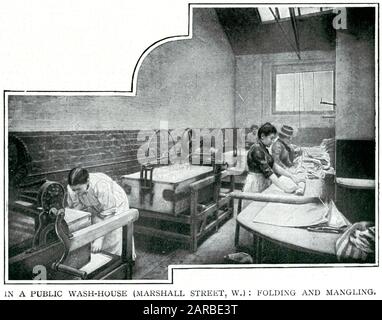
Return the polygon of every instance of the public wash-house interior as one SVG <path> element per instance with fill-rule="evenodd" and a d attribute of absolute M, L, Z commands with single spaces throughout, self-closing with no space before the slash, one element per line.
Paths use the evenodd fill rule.
<path fill-rule="evenodd" d="M 375 7 L 336 8 L 314 7 L 194 7 L 190 6 L 190 36 L 171 41 L 164 41 L 149 52 L 138 69 L 135 95 L 120 94 L 7 92 L 8 142 L 7 263 L 8 280 L 31 280 L 43 277 L 48 280 L 167 279 L 169 265 L 231 265 L 366 264 L 375 264 L 375 159 L 376 155 L 375 134 Z"/>

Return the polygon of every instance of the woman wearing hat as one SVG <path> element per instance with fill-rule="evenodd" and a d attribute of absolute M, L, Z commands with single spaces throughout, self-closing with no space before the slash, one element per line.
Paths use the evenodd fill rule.
<path fill-rule="evenodd" d="M 293 128 L 287 125 L 283 125 L 279 133 L 278 139 L 273 143 L 272 148 L 272 155 L 276 163 L 280 166 L 284 168 L 289 168 L 293 166 L 293 162 L 297 154 L 298 154 L 302 151 L 291 144 L 291 140 L 293 136 Z"/>
<path fill-rule="evenodd" d="M 253 124 L 250 128 L 250 132 L 248 133 L 246 137 L 246 141 L 245 143 L 246 149 L 249 149 L 253 143 L 255 143 L 257 140 L 257 135 L 259 127 L 257 125 Z"/>
<path fill-rule="evenodd" d="M 258 139 L 251 147 L 247 155 L 248 173 L 244 187 L 242 192 L 250 192 L 254 193 L 261 192 L 267 188 L 272 183 L 273 183 L 285 192 L 292 193 L 298 189 L 297 183 L 304 181 L 304 179 L 296 177 L 276 163 L 267 148 L 271 146 L 277 135 L 277 130 L 271 123 L 265 123 L 258 129 Z M 280 180 L 277 175 L 281 176 L 285 176 L 291 179 L 296 184 L 292 185 L 287 185 Z M 250 201 L 245 201 L 242 206 L 244 207 L 249 204 Z"/>

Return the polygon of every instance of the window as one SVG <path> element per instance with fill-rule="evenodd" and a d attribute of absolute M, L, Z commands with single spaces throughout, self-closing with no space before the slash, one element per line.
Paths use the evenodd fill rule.
<path fill-rule="evenodd" d="M 273 82 L 273 112 L 278 113 L 289 112 L 287 113 L 312 112 L 325 113 L 334 111 L 334 71 L 332 67 L 327 68 L 315 67 L 297 67 L 287 66 L 285 67 L 279 67 L 274 70 L 272 78 Z"/>
<path fill-rule="evenodd" d="M 288 7 L 259 7 L 257 9 L 260 16 L 261 22 L 266 23 L 270 22 L 274 22 L 277 20 L 281 20 L 290 19 L 290 12 Z M 302 17 L 307 16 L 324 14 L 332 12 L 333 8 L 325 7 L 299 7 L 297 8 L 292 8 L 296 17 Z"/>

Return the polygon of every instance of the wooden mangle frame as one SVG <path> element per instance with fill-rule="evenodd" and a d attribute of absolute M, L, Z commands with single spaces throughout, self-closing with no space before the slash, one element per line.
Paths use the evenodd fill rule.
<path fill-rule="evenodd" d="M 183 244 L 189 247 L 191 251 L 195 252 L 197 250 L 199 241 L 210 233 L 217 230 L 222 223 L 233 216 L 234 208 L 234 200 L 220 192 L 223 178 L 230 177 L 229 187 L 229 191 L 233 192 L 235 188 L 234 176 L 229 174 L 227 170 L 223 170 L 224 165 L 215 163 L 215 157 L 212 164 L 213 170 L 210 175 L 203 177 L 196 181 L 190 182 L 189 189 L 186 193 L 186 197 L 190 203 L 189 209 L 184 212 L 171 214 L 143 208 L 139 206 L 140 220 L 135 226 L 135 233 L 144 235 L 150 237 L 168 240 Z M 163 153 L 159 158 L 156 159 L 156 164 L 148 164 L 142 166 L 140 176 L 140 191 L 143 196 L 150 193 L 151 203 L 153 195 L 152 190 L 153 186 L 152 181 L 154 167 L 160 167 L 160 161 L 163 157 Z M 203 193 L 206 187 L 210 187 L 209 196 L 212 188 L 213 202 L 201 204 L 201 200 L 205 195 Z M 192 160 L 192 133 L 191 129 L 187 128 L 182 135 L 187 134 L 189 139 L 188 145 L 189 149 L 188 161 Z M 168 223 L 174 223 L 176 226 L 175 230 L 170 230 L 161 227 L 161 222 Z M 167 130 L 168 136 L 168 146 L 171 138 L 174 145 L 176 142 L 172 135 L 170 130 Z M 154 136 L 159 134 L 161 130 L 157 130 L 147 142 L 149 146 Z M 144 223 L 144 219 L 150 219 L 156 223 L 151 224 Z M 182 230 L 182 226 L 186 226 L 186 231 Z M 124 186 L 128 195 L 131 190 L 126 190 L 126 186 Z M 158 141 L 154 147 L 158 149 Z"/>
<path fill-rule="evenodd" d="M 221 179 L 229 175 L 225 170 L 224 172 L 205 178 L 190 185 L 191 191 L 191 207 L 190 211 L 191 215 L 191 243 L 190 247 L 192 251 L 196 251 L 198 244 L 198 240 L 202 238 L 213 229 L 217 230 L 221 222 L 232 217 L 234 210 L 234 204 L 233 199 L 229 196 L 221 196 L 220 192 L 221 184 Z M 202 189 L 210 184 L 214 184 L 214 203 L 209 206 L 200 206 L 198 203 L 199 193 Z M 230 174 L 230 187 L 228 191 L 233 192 L 235 188 L 234 176 Z M 207 218 L 213 215 L 214 217 L 213 221 L 207 224 Z M 228 206 L 224 209 L 222 208 Z"/>
<path fill-rule="evenodd" d="M 190 226 L 189 233 L 185 234 L 172 231 L 164 230 L 141 224 L 135 225 L 135 233 L 168 240 L 173 241 L 187 245 L 193 253 L 197 250 L 199 241 L 214 230 L 218 230 L 222 223 L 232 217 L 234 210 L 234 201 L 229 195 L 222 195 L 220 191 L 221 187 L 221 180 L 229 175 L 230 179 L 229 193 L 234 191 L 235 185 L 234 180 L 234 176 L 229 174 L 227 171 L 222 171 L 190 184 L 190 212 L 174 215 L 139 209 L 140 217 L 153 219 L 161 221 L 172 222 Z M 206 187 L 210 186 L 211 184 L 213 188 L 213 195 L 214 201 L 206 205 L 199 204 L 200 195 Z"/>

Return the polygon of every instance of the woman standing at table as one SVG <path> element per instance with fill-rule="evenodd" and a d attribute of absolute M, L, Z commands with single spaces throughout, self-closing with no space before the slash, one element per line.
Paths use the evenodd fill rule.
<path fill-rule="evenodd" d="M 246 149 L 249 149 L 252 145 L 254 143 L 257 141 L 257 136 L 259 127 L 257 125 L 253 124 L 250 128 L 250 132 L 247 134 L 245 144 Z"/>
<path fill-rule="evenodd" d="M 278 138 L 272 145 L 272 155 L 276 163 L 280 166 L 286 169 L 291 168 L 296 157 L 302 153 L 301 148 L 296 146 L 291 143 L 294 131 L 292 126 L 283 125 L 279 133 Z"/>
<path fill-rule="evenodd" d="M 244 187 L 242 192 L 258 193 L 263 191 L 273 183 L 282 190 L 287 193 L 294 193 L 298 188 L 297 183 L 304 181 L 304 179 L 296 177 L 276 163 L 267 148 L 271 146 L 277 135 L 277 130 L 271 123 L 265 123 L 258 129 L 258 139 L 250 148 L 247 155 L 248 173 Z M 279 176 L 285 176 L 291 179 L 296 184 L 288 185 L 279 179 Z M 243 208 L 251 202 L 252 201 L 243 201 Z"/>
<path fill-rule="evenodd" d="M 101 173 L 89 173 L 86 169 L 80 168 L 74 168 L 69 172 L 68 179 L 68 195 L 67 200 L 69 208 L 86 211 L 92 214 L 91 218 L 93 224 L 100 222 L 112 216 L 129 210 L 129 205 L 127 196 L 123 189 L 113 180 L 105 174 Z M 91 248 L 93 253 L 104 251 L 121 256 L 122 250 L 122 228 L 119 228 L 94 241 Z M 133 256 L 135 256 L 134 249 L 133 244 Z"/>

